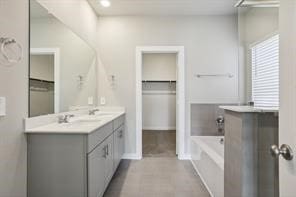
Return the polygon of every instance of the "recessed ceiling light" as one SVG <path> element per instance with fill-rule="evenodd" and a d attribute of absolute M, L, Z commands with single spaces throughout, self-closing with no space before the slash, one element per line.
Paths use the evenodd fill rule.
<path fill-rule="evenodd" d="M 103 7 L 110 7 L 111 6 L 111 2 L 108 0 L 101 0 L 100 3 Z"/>

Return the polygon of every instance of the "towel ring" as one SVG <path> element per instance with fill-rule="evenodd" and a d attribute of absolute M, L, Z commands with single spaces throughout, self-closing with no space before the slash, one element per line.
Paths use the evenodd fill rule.
<path fill-rule="evenodd" d="M 19 62 L 22 60 L 23 53 L 22 46 L 18 43 L 17 43 L 15 39 L 11 38 L 7 38 L 1 37 L 0 40 L 0 53 L 2 57 L 3 61 L 1 61 L 1 64 L 3 64 L 6 66 L 10 66 Z"/>

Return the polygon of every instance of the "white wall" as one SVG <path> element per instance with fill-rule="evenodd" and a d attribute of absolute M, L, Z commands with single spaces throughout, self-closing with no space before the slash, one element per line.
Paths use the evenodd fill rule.
<path fill-rule="evenodd" d="M 26 196 L 26 174 L 27 170 L 26 139 L 23 130 L 23 118 L 27 117 L 28 109 L 28 29 L 28 1 L 12 0 L 0 1 L 0 36 L 15 38 L 23 47 L 23 58 L 21 62 L 12 67 L 4 67 L 0 65 L 0 96 L 6 97 L 7 101 L 7 116 L 4 117 L 0 117 L 0 197 L 22 197 Z"/>
<path fill-rule="evenodd" d="M 175 130 L 176 128 L 176 95 L 171 94 L 167 94 L 159 95 L 161 94 L 153 95 L 146 95 L 144 94 L 142 99 L 143 109 L 142 107 L 143 113 L 143 126 L 142 124 L 143 130 Z"/>
<path fill-rule="evenodd" d="M 240 56 L 240 63 L 242 66 L 242 70 L 245 74 L 245 82 L 244 80 L 245 88 L 244 86 L 245 92 L 245 102 L 251 101 L 252 95 L 252 84 L 251 82 L 252 78 L 252 74 L 251 69 L 252 69 L 250 49 L 250 45 L 266 38 L 274 33 L 278 32 L 279 26 L 279 8 L 240 8 L 239 13 L 239 24 Z"/>
<path fill-rule="evenodd" d="M 147 53 L 149 54 L 143 54 L 143 62 L 142 79 L 145 80 L 176 80 L 176 57 L 177 55 L 173 53 L 171 54 L 164 54 L 166 53 L 160 54 L 153 54 Z"/>
<path fill-rule="evenodd" d="M 30 76 L 31 78 L 47 80 L 48 81 L 54 81 L 54 55 L 30 55 Z"/>
<path fill-rule="evenodd" d="M 112 17 L 100 17 L 98 28 L 98 46 L 101 60 L 100 64 L 99 83 L 99 94 L 107 98 L 107 105 L 121 105 L 126 107 L 127 113 L 126 152 L 132 154 L 136 152 L 136 119 L 135 115 L 136 110 L 135 101 L 136 97 L 135 66 L 135 52 L 136 46 L 151 45 L 178 45 L 185 46 L 186 70 L 186 125 L 185 138 L 186 152 L 189 152 L 190 120 L 190 103 L 210 103 L 214 102 L 221 103 L 234 103 L 238 101 L 238 78 L 237 74 L 238 66 L 238 47 L 237 16 L 199 16 L 177 17 L 143 17 L 129 16 L 125 17 L 117 16 Z M 227 72 L 234 74 L 235 78 L 209 78 L 197 79 L 194 75 L 197 73 L 214 74 L 226 73 Z M 116 75 L 116 88 L 110 88 L 110 75 Z"/>

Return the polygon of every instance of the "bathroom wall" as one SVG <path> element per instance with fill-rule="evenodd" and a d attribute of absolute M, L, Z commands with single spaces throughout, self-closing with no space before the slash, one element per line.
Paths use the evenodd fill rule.
<path fill-rule="evenodd" d="M 161 17 L 112 16 L 108 17 L 100 17 L 98 27 L 98 47 L 101 59 L 100 63 L 99 82 L 99 95 L 106 97 L 107 105 L 121 105 L 126 107 L 127 115 L 126 137 L 127 141 L 126 146 L 126 152 L 132 154 L 136 152 L 136 116 L 135 118 L 136 107 L 135 59 L 135 52 L 136 46 L 151 45 L 180 45 L 185 47 L 186 75 L 186 113 L 185 152 L 189 153 L 190 119 L 190 103 L 234 103 L 238 102 L 238 43 L 237 16 L 201 16 Z M 194 75 L 198 73 L 211 74 L 219 74 L 230 73 L 234 74 L 234 78 L 203 78 L 199 79 Z M 115 75 L 116 88 L 110 88 L 110 76 Z"/>
<path fill-rule="evenodd" d="M 48 81 L 54 81 L 54 56 L 52 55 L 30 55 L 30 76 L 31 78 L 47 80 Z"/>
<path fill-rule="evenodd" d="M 279 8 L 240 8 L 238 18 L 239 23 L 239 27 L 240 63 L 244 69 L 242 70 L 245 74 L 245 83 L 244 81 L 245 89 L 245 102 L 251 101 L 252 95 L 252 84 L 251 82 L 252 78 L 252 74 L 251 69 L 252 69 L 250 49 L 250 45 L 263 39 L 279 31 Z"/>
<path fill-rule="evenodd" d="M 191 104 L 191 135 L 194 136 L 213 136 L 224 135 L 224 127 L 223 129 L 219 131 L 217 126 L 216 123 L 216 119 L 220 116 L 224 116 L 224 110 L 219 108 L 220 104 Z"/>
<path fill-rule="evenodd" d="M 143 62 L 142 79 L 145 80 L 176 80 L 176 70 L 177 54 L 171 53 L 173 54 L 164 54 L 166 53 L 160 54 L 152 54 L 148 53 L 143 55 Z"/>
<path fill-rule="evenodd" d="M 29 15 L 28 8 L 28 1 L 18 0 L 2 0 L 0 3 L 0 37 L 13 37 L 23 46 L 23 58 L 20 63 L 18 63 L 12 67 L 4 67 L 0 64 L 0 96 L 6 97 L 7 101 L 7 115 L 4 117 L 0 117 L 0 197 L 26 197 L 26 172 L 27 168 L 26 151 L 26 139 L 23 130 L 23 118 L 27 117 L 28 111 L 28 28 Z"/>

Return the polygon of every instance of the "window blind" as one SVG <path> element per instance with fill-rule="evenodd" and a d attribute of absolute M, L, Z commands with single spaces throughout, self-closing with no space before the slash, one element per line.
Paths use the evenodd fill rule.
<path fill-rule="evenodd" d="M 279 107 L 279 35 L 276 35 L 255 45 L 251 48 L 252 58 L 252 99 L 254 103 L 255 107 Z"/>

